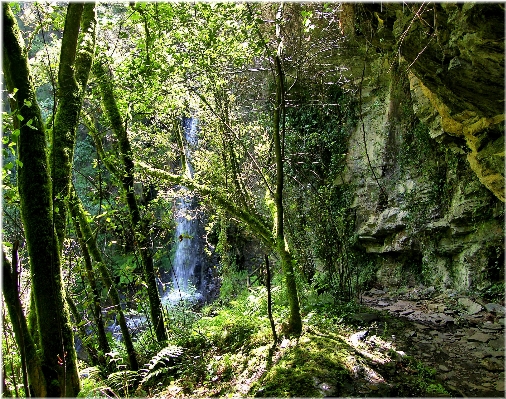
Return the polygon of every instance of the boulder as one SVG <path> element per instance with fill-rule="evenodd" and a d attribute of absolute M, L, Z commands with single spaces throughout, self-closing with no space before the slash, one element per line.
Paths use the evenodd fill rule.
<path fill-rule="evenodd" d="M 505 313 L 505 307 L 495 303 L 488 303 L 484 305 L 486 310 L 489 312 L 492 312 L 504 315 Z"/>
<path fill-rule="evenodd" d="M 463 297 L 458 299 L 458 303 L 465 308 L 466 313 L 467 313 L 471 315 L 475 314 L 483 310 L 483 307 L 479 304 L 466 297 Z"/>

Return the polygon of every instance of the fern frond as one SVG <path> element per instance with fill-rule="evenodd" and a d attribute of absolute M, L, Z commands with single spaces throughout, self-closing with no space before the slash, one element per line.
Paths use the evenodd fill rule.
<path fill-rule="evenodd" d="M 149 371 L 152 371 L 158 368 L 158 367 L 171 366 L 175 364 L 177 359 L 181 357 L 183 353 L 183 348 L 171 345 L 166 347 L 161 350 L 154 356 L 152 358 L 145 366 Z"/>
<path fill-rule="evenodd" d="M 176 368 L 176 363 L 183 354 L 183 348 L 171 345 L 160 350 L 156 355 L 151 358 L 149 362 L 144 365 L 145 368 L 139 370 L 139 374 L 142 378 L 140 386 L 148 385 L 159 378 L 168 376 L 173 374 Z"/>
<path fill-rule="evenodd" d="M 115 372 L 110 374 L 107 379 L 107 383 L 109 387 L 116 392 L 120 393 L 120 396 L 123 396 L 127 391 L 132 392 L 135 388 L 139 379 L 139 375 L 136 371 L 126 370 Z"/>

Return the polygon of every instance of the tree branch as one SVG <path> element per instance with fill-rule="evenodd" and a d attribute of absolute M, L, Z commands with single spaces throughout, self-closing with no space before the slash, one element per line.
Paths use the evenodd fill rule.
<path fill-rule="evenodd" d="M 163 180 L 172 184 L 184 186 L 190 190 L 196 192 L 209 202 L 221 207 L 233 216 L 245 224 L 256 234 L 271 248 L 275 248 L 275 242 L 273 238 L 272 231 L 269 227 L 268 223 L 263 220 L 260 215 L 256 215 L 238 207 L 224 196 L 220 191 L 197 183 L 193 180 L 181 175 L 174 174 L 158 169 L 152 167 L 142 161 L 138 161 L 137 165 L 142 173 Z"/>

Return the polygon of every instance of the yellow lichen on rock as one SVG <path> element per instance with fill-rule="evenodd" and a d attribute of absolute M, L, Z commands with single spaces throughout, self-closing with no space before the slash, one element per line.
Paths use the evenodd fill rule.
<path fill-rule="evenodd" d="M 489 168 L 485 160 L 491 156 L 503 158 L 502 164 L 504 164 L 504 151 L 498 151 L 486 157 L 479 155 L 484 151 L 479 149 L 482 138 L 477 136 L 486 129 L 498 124 L 504 123 L 505 115 L 501 114 L 489 118 L 485 117 L 481 117 L 474 111 L 470 110 L 466 110 L 458 114 L 452 115 L 449 107 L 432 91 L 427 87 L 410 71 L 409 76 L 411 88 L 422 92 L 425 97 L 429 100 L 431 105 L 437 112 L 440 119 L 441 128 L 447 134 L 464 138 L 470 151 L 467 156 L 467 159 L 471 168 L 475 173 L 482 184 L 490 190 L 496 197 L 505 203 L 503 167 L 501 171 Z"/>

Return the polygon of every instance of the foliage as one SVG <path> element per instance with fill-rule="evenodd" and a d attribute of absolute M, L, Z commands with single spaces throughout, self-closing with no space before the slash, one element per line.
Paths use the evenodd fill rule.
<path fill-rule="evenodd" d="M 25 389 L 23 383 L 21 357 L 15 341 L 13 332 L 8 323 L 10 322 L 8 314 L 3 313 L 3 323 L 2 351 L 2 360 L 3 376 L 5 383 L 3 391 L 4 395 L 9 395 L 19 397 L 26 396 Z M 4 311 L 6 304 L 2 303 Z"/>
<path fill-rule="evenodd" d="M 335 342 L 315 336 L 310 339 L 306 337 L 295 348 L 290 348 L 281 361 L 273 367 L 249 390 L 257 397 L 313 397 L 321 394 L 315 381 L 326 381 L 340 388 L 349 378 L 349 373 L 344 366 L 345 352 L 340 350 L 339 346 L 335 347 Z"/>
<path fill-rule="evenodd" d="M 451 204 L 454 183 L 452 180 L 458 175 L 459 156 L 450 149 L 441 149 L 430 136 L 428 126 L 419 121 L 412 129 L 407 131 L 398 155 L 397 166 L 404 176 L 417 180 L 417 183 L 413 189 L 406 189 L 404 196 L 404 207 L 409 211 L 406 219 L 409 230 L 413 232 L 419 231 L 429 219 L 445 213 Z"/>
<path fill-rule="evenodd" d="M 290 229 L 290 239 L 293 243 L 305 280 L 311 283 L 315 277 L 315 286 L 332 294 L 335 299 L 350 299 L 360 293 L 360 287 L 369 276 L 362 272 L 363 267 L 354 250 L 355 243 L 353 214 L 349 211 L 353 198 L 353 188 L 344 183 L 346 156 L 349 136 L 356 123 L 356 105 L 352 95 L 333 85 L 328 88 L 304 81 L 297 85 L 291 95 L 295 106 L 290 108 L 287 115 L 287 155 L 291 161 L 288 171 L 290 196 L 298 198 L 287 207 Z M 315 273 L 317 268 L 324 273 Z"/>
<path fill-rule="evenodd" d="M 249 394 L 276 396 L 320 395 L 312 377 L 340 384 L 347 380 L 337 327 L 352 320 L 361 309 L 355 301 L 374 277 L 377 265 L 361 253 L 355 233 L 354 188 L 347 180 L 346 160 L 350 135 L 356 127 L 359 112 L 355 94 L 341 72 L 345 10 L 341 4 L 141 3 L 102 3 L 97 6 L 99 21 L 97 52 L 107 76 L 115 75 L 114 90 L 121 121 L 120 125 L 131 145 L 133 162 L 142 161 L 182 177 L 190 147 L 194 188 L 203 188 L 201 199 L 211 203 L 206 209 L 213 224 L 208 231 L 210 254 L 220 260 L 214 271 L 221 284 L 219 300 L 201 309 L 202 304 L 183 300 L 164 308 L 168 341 L 160 344 L 149 330 L 136 334 L 135 349 L 144 368 L 138 372 L 126 369 L 124 345 L 109 336 L 113 350 L 107 358 L 119 368 L 107 377 L 89 370 L 81 395 L 122 396 L 156 395 L 163 385 L 180 383 L 184 394 L 195 395 L 202 388 L 211 396 L 230 394 L 240 373 L 257 373 L 256 366 L 266 367 Z M 115 279 L 131 316 L 147 314 L 147 289 L 140 268 L 139 248 L 153 258 L 156 278 L 171 268 L 169 244 L 174 238 L 173 204 L 182 180 L 165 180 L 134 174 L 135 185 L 121 193 L 121 160 L 117 136 L 113 135 L 98 94 L 99 81 L 95 75 L 86 88 L 81 122 L 74 151 L 72 180 L 94 233 L 86 238 L 96 240 L 104 259 L 92 266 L 106 265 Z M 427 125 L 414 119 L 410 101 L 392 107 L 392 116 L 410 121 L 397 130 L 393 169 L 386 172 L 414 180 L 414 189 L 405 191 L 401 199 L 409 213 L 407 221 L 410 232 L 421 230 L 425 222 L 451 205 L 450 200 L 463 158 L 434 144 Z M 304 320 L 308 327 L 299 346 L 272 348 L 262 270 L 257 270 L 258 282 L 248 287 L 249 274 L 240 258 L 244 242 L 252 243 L 260 255 L 269 252 L 238 223 L 246 220 L 258 222 L 252 230 L 271 248 L 277 221 L 284 221 L 287 232 L 277 247 L 289 247 L 295 268 Z M 24 26 L 23 34 L 34 76 L 33 82 L 43 118 L 51 125 L 52 115 L 64 95 L 55 89 L 66 6 L 51 4 L 12 4 Z M 24 118 L 20 112 L 36 104 L 26 100 L 18 110 L 3 112 L 3 136 L 4 240 L 22 239 L 17 178 L 23 165 L 18 156 L 18 142 L 21 129 L 35 130 L 33 118 Z M 90 296 L 74 230 L 65 226 L 64 258 L 63 271 L 68 298 L 75 300 L 82 320 L 73 327 L 88 326 L 95 299 Z M 284 252 L 280 250 L 273 263 L 273 310 L 277 329 L 285 332 L 290 310 L 287 305 L 287 284 L 279 271 Z M 20 359 L 11 336 L 2 343 L 8 389 L 19 386 Z M 434 382 L 434 372 L 408 360 L 405 366 L 419 375 L 412 381 L 419 394 L 444 394 L 444 389 Z M 503 298 L 499 252 L 488 265 L 492 284 L 481 293 L 492 301 Z M 127 206 L 128 194 L 138 201 L 143 230 L 134 234 Z M 188 143 L 181 123 L 190 116 L 198 120 L 198 144 Z M 284 76 L 283 122 L 274 127 L 272 114 L 282 108 L 273 93 Z M 282 131 L 282 167 L 276 169 L 273 137 L 277 127 Z M 283 206 L 276 208 L 276 175 L 285 177 Z M 379 15 L 360 22 L 355 33 L 369 36 L 368 22 L 381 23 Z M 112 286 L 99 281 L 100 304 L 111 306 L 106 297 Z M 393 82 L 394 97 L 402 95 L 409 81 Z M 52 128 L 46 134 L 45 152 L 53 151 Z M 382 97 L 371 105 L 377 112 L 384 102 Z M 92 333 L 83 340 L 93 345 Z M 283 74 L 273 71 L 280 63 Z M 425 266 L 420 271 L 425 275 L 431 272 Z M 19 252 L 25 266 L 26 252 Z"/>
<path fill-rule="evenodd" d="M 170 341 L 180 344 L 185 341 L 185 340 L 194 328 L 195 324 L 201 317 L 201 313 L 196 310 L 195 302 L 192 298 L 196 292 L 195 287 L 189 285 L 186 298 L 182 298 L 176 302 L 166 305 L 166 315 L 168 335 Z"/>
<path fill-rule="evenodd" d="M 481 290 L 480 294 L 485 298 L 491 301 L 494 301 L 499 302 L 502 300 L 504 300 L 505 286 L 504 282 L 496 282 Z"/>

